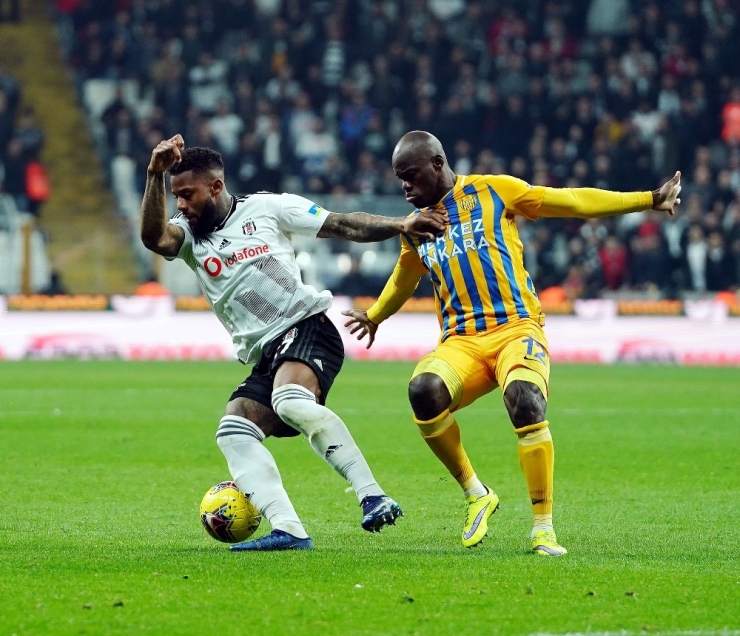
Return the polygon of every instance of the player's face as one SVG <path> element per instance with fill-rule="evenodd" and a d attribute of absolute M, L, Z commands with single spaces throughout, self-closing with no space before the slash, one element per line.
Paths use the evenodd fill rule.
<path fill-rule="evenodd" d="M 172 191 L 177 201 L 177 208 L 183 215 L 188 222 L 195 238 L 203 238 L 214 230 L 218 221 L 218 210 L 216 204 L 216 198 L 223 188 L 223 181 L 219 178 L 214 179 L 209 175 L 194 175 L 191 170 L 171 177 L 171 185 Z"/>
<path fill-rule="evenodd" d="M 441 169 L 444 161 L 438 156 L 431 159 L 400 158 L 394 161 L 393 168 L 396 175 L 402 182 L 402 188 L 406 196 L 406 200 L 417 208 L 422 208 L 436 204 L 445 193 L 440 191 Z"/>

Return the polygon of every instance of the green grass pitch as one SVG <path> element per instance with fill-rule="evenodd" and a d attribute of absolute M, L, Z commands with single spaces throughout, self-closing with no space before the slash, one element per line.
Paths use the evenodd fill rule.
<path fill-rule="evenodd" d="M 246 370 L 236 363 L 148 363 L 60 361 L 0 364 L 0 482 L 4 499 L 0 523 L 0 634 L 535 634 L 593 633 L 740 634 L 740 370 L 638 366 L 597 367 L 554 365 L 549 415 L 556 446 L 556 530 L 569 555 L 554 560 L 527 553 L 530 512 L 513 436 L 497 391 L 458 415 L 466 445 L 481 478 L 500 493 L 501 507 L 482 546 L 466 552 L 461 546 L 462 499 L 457 487 L 421 440 L 410 418 L 404 390 L 413 365 L 348 362 L 329 399 L 329 405 L 344 417 L 384 488 L 403 505 L 406 515 L 397 526 L 374 536 L 362 531 L 356 498 L 301 438 L 268 441 L 289 492 L 317 547 L 313 552 L 233 554 L 206 535 L 197 517 L 199 500 L 210 485 L 229 477 L 213 436 L 225 401 Z"/>

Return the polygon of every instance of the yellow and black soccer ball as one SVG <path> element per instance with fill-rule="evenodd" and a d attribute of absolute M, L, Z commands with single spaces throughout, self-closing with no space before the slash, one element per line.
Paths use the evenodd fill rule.
<path fill-rule="evenodd" d="M 260 524 L 262 517 L 257 509 L 232 481 L 225 481 L 217 484 L 207 491 L 200 505 L 200 517 L 203 525 L 210 536 L 219 541 L 227 543 L 235 543 L 245 540 L 253 534 Z"/>

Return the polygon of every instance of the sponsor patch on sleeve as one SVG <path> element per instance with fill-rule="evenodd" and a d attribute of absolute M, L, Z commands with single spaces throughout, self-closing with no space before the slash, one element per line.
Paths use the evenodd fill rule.
<path fill-rule="evenodd" d="M 312 215 L 317 216 L 321 213 L 325 211 L 323 208 L 317 204 L 313 204 L 311 208 L 309 208 L 308 213 Z"/>

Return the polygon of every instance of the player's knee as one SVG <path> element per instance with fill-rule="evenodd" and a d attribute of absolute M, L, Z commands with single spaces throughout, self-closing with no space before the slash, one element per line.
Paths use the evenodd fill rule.
<path fill-rule="evenodd" d="M 504 401 L 511 420 L 515 428 L 519 428 L 541 422 L 545 419 L 547 402 L 539 387 L 533 383 L 520 380 L 515 380 L 506 387 L 504 394 Z"/>
<path fill-rule="evenodd" d="M 422 373 L 409 381 L 409 400 L 415 415 L 417 419 L 425 421 L 433 419 L 449 408 L 451 401 L 450 393 L 441 377 L 432 373 Z"/>
<path fill-rule="evenodd" d="M 271 398 L 272 408 L 279 418 L 291 425 L 300 427 L 305 418 L 306 404 L 316 404 L 316 397 L 309 389 L 297 384 L 285 384 L 273 390 Z"/>

